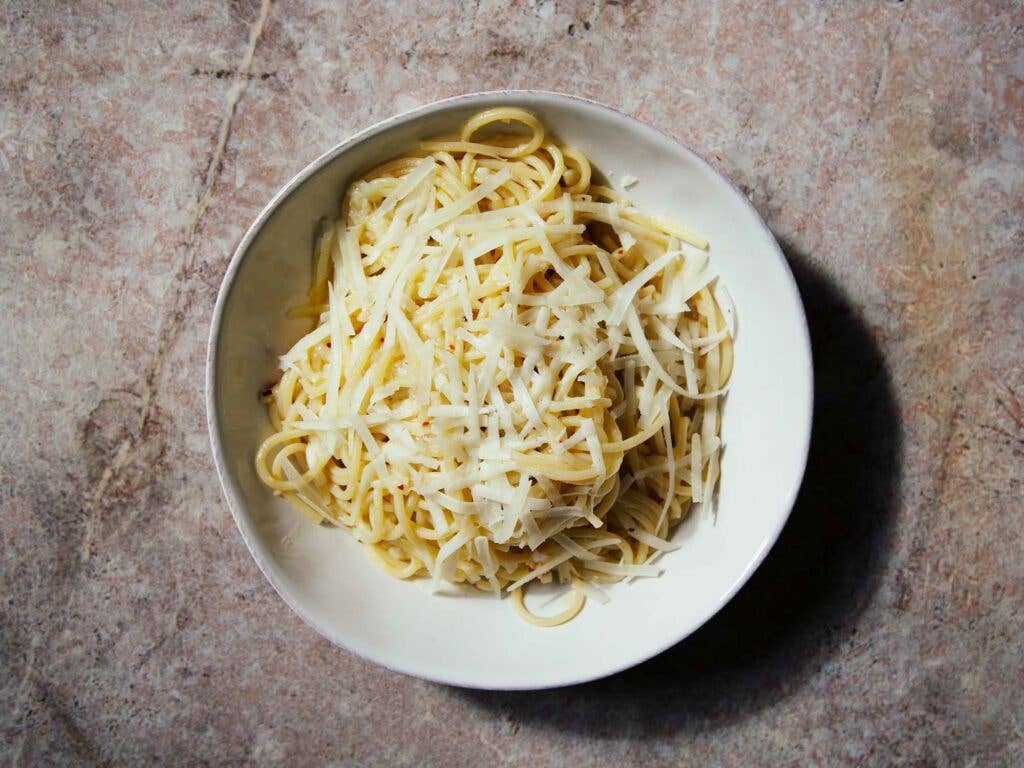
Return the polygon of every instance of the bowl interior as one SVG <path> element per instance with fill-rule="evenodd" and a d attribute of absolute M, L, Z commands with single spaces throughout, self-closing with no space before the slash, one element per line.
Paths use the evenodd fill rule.
<path fill-rule="evenodd" d="M 371 129 L 322 157 L 283 189 L 245 237 L 224 280 L 211 338 L 208 399 L 212 440 L 224 487 L 242 534 L 264 573 L 297 613 L 330 640 L 396 670 L 456 685 L 496 688 L 533 688 L 567 684 L 606 675 L 654 655 L 693 631 L 723 605 L 760 562 L 786 520 L 802 476 L 810 434 L 811 366 L 807 329 L 797 290 L 774 239 L 742 194 L 696 155 L 657 131 L 600 105 L 551 94 L 512 92 L 461 97 L 425 107 Z M 297 303 L 308 287 L 313 243 L 321 218 L 335 218 L 343 189 L 358 175 L 422 138 L 453 131 L 470 113 L 495 104 L 515 104 L 534 110 L 557 138 L 580 147 L 612 182 L 630 173 L 640 180 L 628 193 L 646 210 L 670 215 L 710 239 L 712 261 L 738 308 L 735 366 L 723 413 L 722 475 L 715 514 L 697 508 L 673 536 L 683 547 L 662 558 L 663 576 L 611 586 L 609 605 L 590 602 L 573 622 L 551 629 L 535 628 L 518 618 L 508 601 L 477 594 L 430 595 L 425 582 L 400 582 L 378 570 L 344 531 L 314 527 L 261 485 L 253 468 L 253 452 L 271 428 L 257 393 L 276 377 L 277 357 L 308 329 L 308 323 L 285 320 L 285 309 Z"/>

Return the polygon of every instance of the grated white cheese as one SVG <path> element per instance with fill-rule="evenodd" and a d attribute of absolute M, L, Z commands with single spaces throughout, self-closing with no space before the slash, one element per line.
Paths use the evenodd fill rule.
<path fill-rule="evenodd" d="M 279 442 L 257 469 L 310 519 L 339 521 L 398 576 L 428 573 L 436 590 L 442 582 L 466 581 L 494 592 L 517 591 L 535 579 L 573 584 L 575 601 L 608 599 L 590 580 L 658 575 L 652 557 L 678 548 L 667 532 L 685 506 L 687 480 L 693 501 L 710 501 L 719 470 L 719 403 L 731 365 L 736 310 L 710 267 L 706 241 L 673 222 L 644 214 L 607 187 L 586 189 L 590 171 L 578 150 L 544 147 L 519 159 L 508 146 L 489 145 L 482 140 L 424 143 L 427 155 L 398 159 L 351 186 L 342 207 L 344 215 L 324 243 L 306 313 L 320 322 L 279 358 L 285 374 L 269 401 Z M 638 547 L 649 554 L 645 562 L 630 562 Z M 618 185 L 630 189 L 637 178 L 625 174 Z"/>

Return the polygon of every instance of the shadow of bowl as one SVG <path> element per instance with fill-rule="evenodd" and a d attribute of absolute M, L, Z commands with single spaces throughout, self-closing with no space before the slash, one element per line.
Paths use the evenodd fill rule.
<path fill-rule="evenodd" d="M 813 435 L 806 475 L 789 521 L 767 559 L 732 601 L 693 635 L 648 662 L 606 679 L 567 688 L 534 692 L 450 691 L 474 704 L 538 726 L 601 737 L 665 735 L 732 723 L 787 695 L 848 644 L 857 631 L 857 620 L 879 585 L 891 549 L 893 525 L 899 497 L 901 437 L 897 406 L 887 366 L 862 317 L 829 278 L 790 244 L 781 243 L 801 292 L 810 326 L 815 372 Z"/>

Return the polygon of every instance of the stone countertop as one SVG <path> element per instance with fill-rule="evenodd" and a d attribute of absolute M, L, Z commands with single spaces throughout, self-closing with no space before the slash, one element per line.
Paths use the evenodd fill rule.
<path fill-rule="evenodd" d="M 1024 10 L 1019 2 L 712 3 L 598 2 L 233 2 L 140 4 L 8 2 L 0 12 L 0 489 L 3 599 L 0 604 L 0 749 L 11 764 L 226 764 L 452 766 L 1020 765 L 1024 760 L 1024 504 Z M 607 680 L 566 690 L 512 694 L 460 691 L 391 673 L 331 646 L 295 617 L 264 580 L 241 542 L 220 492 L 207 447 L 203 392 L 206 337 L 218 285 L 239 235 L 275 190 L 312 157 L 364 126 L 416 104 L 459 93 L 504 87 L 556 90 L 597 98 L 679 137 L 740 184 L 777 235 L 797 276 L 810 316 L 816 363 L 816 424 L 808 475 L 793 517 L 765 565 L 732 603 L 695 636 L 647 664 Z"/>

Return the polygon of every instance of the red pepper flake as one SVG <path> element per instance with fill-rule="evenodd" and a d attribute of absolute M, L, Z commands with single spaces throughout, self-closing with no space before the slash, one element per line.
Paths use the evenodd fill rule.
<path fill-rule="evenodd" d="M 449 344 L 448 347 L 450 351 L 454 351 L 455 349 L 455 345 L 453 344 Z"/>
<path fill-rule="evenodd" d="M 429 427 L 430 425 L 430 421 L 425 421 L 421 423 L 423 427 Z"/>
<path fill-rule="evenodd" d="M 399 491 L 403 491 L 406 489 L 405 488 L 404 484 L 399 484 L 398 483 L 397 488 Z"/>
<path fill-rule="evenodd" d="M 620 248 L 616 250 L 616 252 L 617 254 L 622 255 L 624 254 L 624 249 Z"/>

